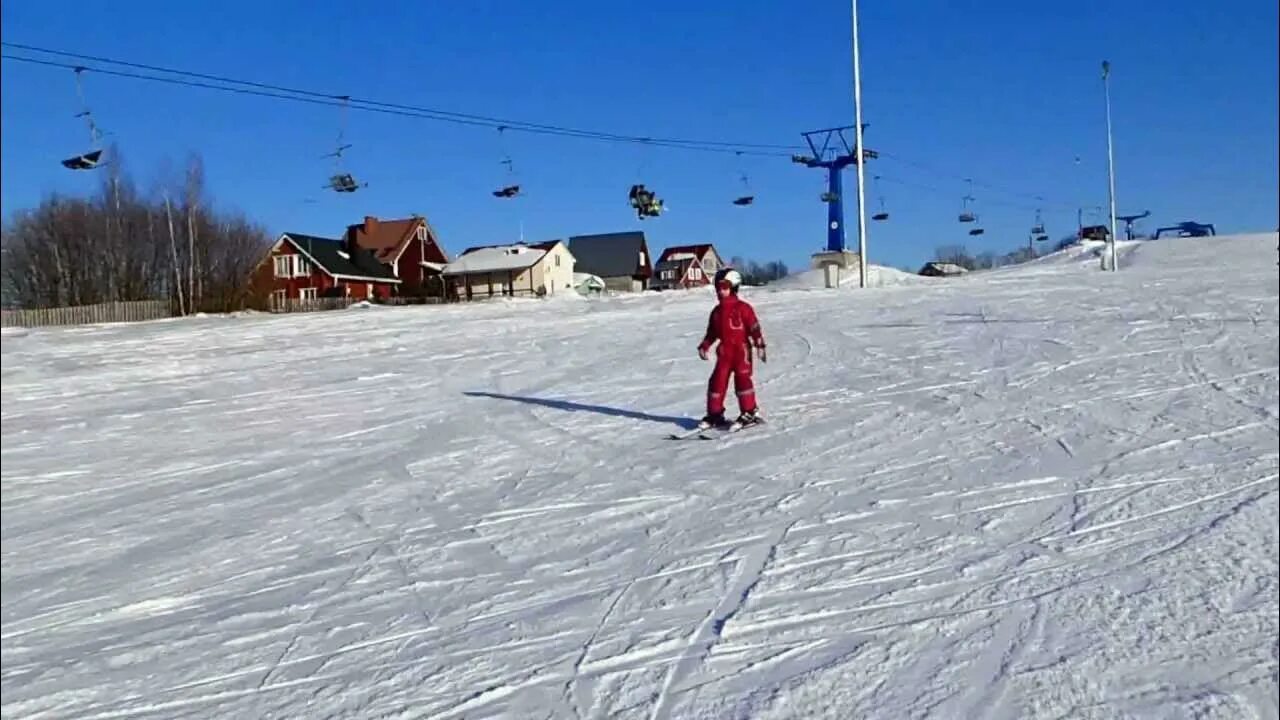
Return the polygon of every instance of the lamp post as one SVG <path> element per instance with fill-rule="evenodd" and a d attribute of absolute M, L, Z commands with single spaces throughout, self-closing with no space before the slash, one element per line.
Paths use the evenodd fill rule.
<path fill-rule="evenodd" d="M 860 64 L 857 10 L 857 0 L 851 0 L 852 18 L 852 54 L 854 77 L 854 84 L 856 156 L 859 227 L 859 263 L 860 287 L 865 289 L 867 285 L 867 229 L 865 211 L 864 163 L 862 109 L 861 97 Z"/>
<path fill-rule="evenodd" d="M 1102 65 L 1102 74 L 1106 107 L 1109 189 L 1110 213 L 1110 235 L 1108 252 L 1110 268 L 1113 272 L 1117 270 L 1116 243 L 1117 222 L 1116 213 L 1115 180 L 1110 97 L 1109 88 L 1110 62 L 1103 60 Z"/>

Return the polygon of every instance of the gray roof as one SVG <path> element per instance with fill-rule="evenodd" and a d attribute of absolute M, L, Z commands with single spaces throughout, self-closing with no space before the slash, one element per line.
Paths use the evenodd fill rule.
<path fill-rule="evenodd" d="M 628 277 L 647 274 L 646 269 L 651 266 L 652 260 L 648 255 L 644 233 L 640 231 L 575 236 L 569 237 L 569 248 L 575 259 L 575 270 L 603 277 Z M 646 266 L 644 269 L 639 263 L 639 254 L 642 250 L 646 251 Z"/>
<path fill-rule="evenodd" d="M 373 254 L 367 250 L 357 247 L 353 250 L 344 241 L 295 233 L 285 233 L 294 246 L 309 256 L 327 272 L 332 275 L 339 275 L 366 279 L 398 282 L 389 266 L 379 263 Z"/>

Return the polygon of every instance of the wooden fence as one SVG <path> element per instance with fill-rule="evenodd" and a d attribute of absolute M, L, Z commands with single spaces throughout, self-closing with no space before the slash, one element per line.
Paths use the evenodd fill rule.
<path fill-rule="evenodd" d="M 172 317 L 173 313 L 169 302 L 162 300 L 116 302 L 79 306 L 29 309 L 0 309 L 0 326 L 7 327 L 13 326 L 34 327 L 144 321 Z"/>
<path fill-rule="evenodd" d="M 322 297 L 313 299 L 290 298 L 285 300 L 275 299 L 271 301 L 269 311 L 275 313 L 285 313 L 312 312 L 344 309 L 366 300 L 361 299 L 342 297 L 333 298 Z M 429 304 L 439 304 L 444 302 L 442 298 L 428 297 L 397 297 L 366 301 L 374 305 L 393 306 Z"/>

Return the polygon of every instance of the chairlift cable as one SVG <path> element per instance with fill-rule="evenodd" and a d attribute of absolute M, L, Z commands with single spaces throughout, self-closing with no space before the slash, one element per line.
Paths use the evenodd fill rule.
<path fill-rule="evenodd" d="M 509 120 L 489 116 L 366 99 L 179 69 L 100 56 L 5 41 L 0 43 L 4 47 L 178 76 L 168 77 L 66 63 L 5 53 L 0 57 L 28 63 L 96 72 L 113 76 L 323 105 L 338 105 L 345 96 L 353 108 L 371 112 L 465 125 L 503 127 L 520 132 L 612 142 L 642 143 L 661 147 L 709 152 L 733 152 L 739 155 L 790 157 L 799 146 L 792 144 L 760 143 L 651 137 L 587 130 L 558 125 Z M 881 156 L 938 176 L 956 177 L 950 173 L 896 154 L 880 151 Z M 1032 197 L 1026 193 L 983 182 L 975 182 L 980 186 L 1004 194 L 1022 197 Z M 1052 202 L 1054 206 L 1076 208 L 1082 204 L 1077 202 Z"/>
<path fill-rule="evenodd" d="M 715 140 L 647 137 L 587 130 L 557 125 L 520 121 L 398 103 L 385 102 L 351 96 L 351 100 L 359 110 L 397 110 L 428 119 L 494 127 L 502 126 L 519 131 L 623 142 L 642 142 L 673 148 L 748 152 L 763 150 L 797 150 L 800 146 L 793 144 L 751 143 Z M 165 67 L 2 41 L 1 45 L 16 49 L 74 58 L 206 81 L 244 86 L 239 88 L 201 83 L 101 68 L 85 68 L 95 72 L 132 78 L 288 99 L 308 98 L 330 103 L 345 96 L 340 95 Z M 47 65 L 69 67 L 73 66 L 52 61 L 5 54 L 3 58 Z M 781 156 L 781 153 L 762 153 Z M 251 92 L 245 88 L 260 91 Z"/>

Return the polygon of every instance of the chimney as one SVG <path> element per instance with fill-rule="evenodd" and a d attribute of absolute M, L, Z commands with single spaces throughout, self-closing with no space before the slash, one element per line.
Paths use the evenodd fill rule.
<path fill-rule="evenodd" d="M 378 224 L 378 219 L 373 216 L 365 215 L 362 225 L 353 225 L 348 227 L 346 249 L 349 253 L 354 254 L 361 246 L 359 239 L 361 232 L 367 236 L 371 235 L 377 228 Z"/>

